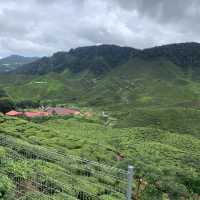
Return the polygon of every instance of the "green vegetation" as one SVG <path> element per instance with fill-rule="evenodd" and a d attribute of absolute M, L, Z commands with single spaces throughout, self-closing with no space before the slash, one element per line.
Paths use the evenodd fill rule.
<path fill-rule="evenodd" d="M 15 107 L 14 101 L 9 97 L 5 91 L 0 89 L 0 112 L 5 113 L 9 111 Z"/>
<path fill-rule="evenodd" d="M 73 73 L 78 73 L 87 69 L 88 69 L 97 75 L 101 74 L 115 67 L 124 63 L 129 59 L 131 55 L 132 55 L 139 51 L 132 48 L 126 47 L 121 47 L 113 45 L 102 45 L 98 46 L 86 47 L 81 47 L 76 49 L 72 49 L 68 52 L 59 52 L 55 53 L 52 57 L 45 57 L 32 63 L 23 66 L 16 71 L 17 73 L 34 74 L 38 74 L 42 75 L 47 74 L 50 72 L 61 72 L 66 69 L 70 69 Z"/>
<path fill-rule="evenodd" d="M 47 147 L 53 150 L 55 149 L 65 155 L 73 155 L 126 169 L 128 164 L 132 164 L 135 166 L 134 189 L 135 194 L 139 195 L 143 199 L 163 199 L 163 195 L 171 197 L 174 199 L 185 199 L 194 198 L 195 194 L 199 194 L 200 182 L 200 154 L 200 140 L 193 136 L 165 131 L 155 128 L 129 128 L 125 129 L 106 127 L 98 123 L 90 122 L 79 117 L 66 119 L 53 119 L 39 123 L 28 122 L 22 119 L 2 117 L 0 119 L 1 126 L 0 130 L 1 134 L 11 136 L 20 139 L 20 143 L 26 145 L 25 151 L 29 152 L 32 147 L 30 145 Z M 19 163 L 11 161 L 6 166 L 7 171 L 13 171 L 21 177 L 30 176 L 33 171 L 32 167 L 36 161 L 31 161 L 32 165 L 28 160 L 23 163 Z M 58 174 L 57 168 L 62 169 L 58 166 L 48 165 L 48 170 L 44 173 Z M 137 186 L 141 178 L 146 185 L 137 192 Z M 117 153 L 120 153 L 124 157 L 121 161 L 117 160 Z M 9 150 L 2 148 L 2 155 Z M 93 189 L 88 186 L 88 190 Z M 60 180 L 65 183 L 66 180 Z"/>
<path fill-rule="evenodd" d="M 147 200 L 164 200 L 173 199 L 182 200 L 199 199 L 200 191 L 200 107 L 199 59 L 200 51 L 199 44 L 190 43 L 186 44 L 171 45 L 149 49 L 141 51 L 129 48 L 122 48 L 114 46 L 104 45 L 97 47 L 88 47 L 57 53 L 49 58 L 44 58 L 20 68 L 12 74 L 0 75 L 0 87 L 5 90 L 0 92 L 0 102 L 6 99 L 14 99 L 14 105 L 20 108 L 33 108 L 43 104 L 52 106 L 59 105 L 79 107 L 83 111 L 90 111 L 94 114 L 90 120 L 81 116 L 71 117 L 40 118 L 30 121 L 2 116 L 0 118 L 0 134 L 17 138 L 19 143 L 23 145 L 23 149 L 26 153 L 32 148 L 45 147 L 66 155 L 73 155 L 125 169 L 129 163 L 135 166 L 135 172 L 133 188 L 136 199 Z M 24 159 L 23 163 L 12 160 L 5 165 L 1 165 L 2 170 L 15 171 L 21 178 L 29 176 L 37 171 L 33 166 L 35 162 L 46 161 L 42 159 L 37 160 Z M 103 199 L 121 199 L 90 186 L 88 179 L 97 183 L 104 182 L 108 185 L 115 184 L 106 177 L 100 180 L 93 177 L 87 179 L 79 176 L 76 170 L 73 175 L 78 184 Z M 13 194 L 10 190 L 17 185 L 5 174 L 2 178 L 0 189 L 5 196 L 2 198 L 13 199 Z M 62 172 L 63 166 L 57 163 L 47 163 L 41 166 L 45 175 L 51 177 L 58 169 Z M 2 155 L 11 155 L 12 150 L 2 146 Z M 62 173 L 53 178 L 58 179 L 65 184 L 70 184 L 68 179 L 62 180 Z M 64 199 L 63 195 L 70 195 L 72 191 L 66 191 L 55 198 Z M 37 198 L 42 195 L 39 191 L 31 192 Z M 10 104 L 4 102 L 2 105 Z M 117 158 L 121 154 L 121 159 Z M 55 186 L 59 188 L 60 184 Z"/>
<path fill-rule="evenodd" d="M 15 70 L 19 67 L 25 64 L 27 64 L 37 60 L 39 58 L 35 57 L 25 57 L 16 55 L 13 55 L 9 56 L 5 58 L 0 59 L 0 73 L 4 72 L 2 73 L 9 72 Z"/>
<path fill-rule="evenodd" d="M 200 124 L 198 123 L 200 120 L 200 110 L 195 109 L 183 108 L 140 108 L 136 109 L 132 109 L 131 111 L 127 112 L 117 112 L 112 116 L 120 120 L 115 124 L 115 127 L 126 127 L 124 128 L 131 127 L 147 127 L 158 128 L 164 130 L 166 130 L 179 133 L 180 134 L 186 134 L 194 136 L 198 138 L 200 138 Z"/>

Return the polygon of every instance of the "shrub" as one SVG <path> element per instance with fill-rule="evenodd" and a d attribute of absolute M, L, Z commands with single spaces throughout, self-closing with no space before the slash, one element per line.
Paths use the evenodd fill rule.
<path fill-rule="evenodd" d="M 10 98 L 4 97 L 5 98 L 0 98 L 0 112 L 5 113 L 15 108 L 15 104 L 14 103 Z"/>
<path fill-rule="evenodd" d="M 23 100 L 21 101 L 20 101 L 16 103 L 16 107 L 24 109 L 27 108 L 38 108 L 40 106 L 40 102 L 39 101 L 27 100 Z"/>
<path fill-rule="evenodd" d="M 1 174 L 0 177 L 0 199 L 3 200 L 12 200 L 16 199 L 14 197 L 14 191 L 15 187 L 11 180 L 6 176 Z"/>

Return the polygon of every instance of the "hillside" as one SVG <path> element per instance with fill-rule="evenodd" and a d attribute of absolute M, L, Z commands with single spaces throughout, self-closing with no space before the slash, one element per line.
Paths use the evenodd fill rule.
<path fill-rule="evenodd" d="M 198 112 L 200 105 L 200 84 L 198 80 L 199 44 L 195 43 L 186 43 L 184 44 L 176 44 L 152 48 L 141 51 L 130 48 L 107 45 L 88 47 L 83 47 L 71 50 L 67 53 L 56 53 L 51 57 L 42 59 L 22 67 L 17 70 L 17 74 L 0 75 L 0 87 L 4 88 L 10 97 L 16 101 L 30 100 L 50 105 L 59 104 L 74 104 L 81 107 L 94 107 L 95 110 L 106 111 L 119 120 L 116 126 L 125 127 L 131 127 L 133 123 L 139 126 L 150 126 L 162 128 L 166 130 L 170 129 L 176 131 L 180 129 L 182 133 L 188 133 L 198 135 L 198 124 L 194 119 L 199 115 Z M 172 113 L 180 113 L 184 120 L 188 119 L 184 126 L 181 121 L 173 120 L 177 117 Z M 110 67 L 106 67 L 99 62 L 94 62 L 96 58 L 100 58 Z M 195 127 L 190 127 L 190 119 Z M 167 122 L 171 117 L 172 119 L 170 123 Z M 136 123 L 134 116 L 138 117 Z M 163 125 L 166 119 L 167 124 Z"/>
<path fill-rule="evenodd" d="M 60 52 L 56 53 L 51 57 L 45 57 L 37 61 L 22 67 L 16 71 L 17 73 L 34 74 L 40 74 L 38 75 L 46 74 L 50 72 L 61 72 L 69 68 L 72 72 L 77 73 L 83 71 L 87 69 L 98 75 L 108 71 L 113 68 L 124 63 L 129 59 L 131 55 L 136 54 L 137 50 L 127 47 L 122 47 L 111 45 L 100 45 L 102 46 L 81 47 L 76 49 L 72 49 L 68 52 Z"/>
<path fill-rule="evenodd" d="M 9 96 L 17 101 L 26 100 L 40 101 L 43 104 L 75 104 L 79 106 L 95 107 L 95 109 L 108 111 L 114 116 L 120 119 L 120 126 L 125 127 L 130 127 L 133 122 L 133 118 L 136 108 L 143 108 L 145 115 L 149 115 L 149 122 L 157 123 L 160 119 L 161 115 L 171 116 L 179 110 L 186 116 L 192 117 L 198 115 L 198 111 L 200 104 L 200 85 L 197 78 L 199 66 L 192 63 L 198 63 L 199 44 L 193 43 L 187 43 L 185 44 L 178 44 L 170 45 L 139 51 L 134 49 L 107 45 L 92 47 L 84 47 L 69 51 L 68 53 L 57 53 L 49 58 L 45 58 L 24 66 L 18 69 L 17 74 L 0 75 L 0 86 L 6 90 Z M 110 67 L 106 68 L 99 61 L 95 64 L 94 60 L 99 56 Z M 137 125 L 142 126 L 146 123 L 143 114 L 137 115 L 142 122 Z M 157 114 L 157 118 L 151 114 L 153 109 Z M 74 57 L 71 61 L 69 55 Z M 162 127 L 159 123 L 155 126 Z M 47 65 L 44 59 L 51 65 Z M 180 121 L 176 128 L 180 127 Z M 127 116 L 122 120 L 122 116 Z M 72 64 L 67 65 L 68 61 Z M 182 132 L 189 132 L 188 130 Z"/>
<path fill-rule="evenodd" d="M 0 117 L 0 121 L 1 125 L 0 130 L 1 135 L 11 136 L 17 138 L 18 148 L 10 149 L 1 146 L 1 160 L 6 163 L 0 168 L 5 171 L 7 176 L 15 169 L 15 176 L 24 180 L 34 173 L 39 173 L 49 177 L 48 181 L 57 181 L 65 185 L 70 184 L 70 178 L 65 177 L 61 162 L 52 164 L 49 160 L 41 162 L 42 156 L 39 160 L 30 157 L 31 148 L 35 156 L 40 152 L 42 147 L 49 148 L 49 157 L 51 149 L 60 152 L 65 155 L 73 155 L 121 168 L 126 170 L 128 163 L 135 165 L 134 188 L 135 195 L 137 192 L 137 184 L 141 177 L 147 186 L 140 190 L 138 195 L 144 200 L 153 199 L 161 200 L 164 196 L 168 196 L 174 199 L 184 199 L 195 198 L 195 194 L 199 194 L 200 172 L 199 170 L 200 160 L 199 154 L 200 140 L 188 135 L 175 133 L 152 128 L 145 128 L 115 129 L 103 126 L 96 121 L 96 122 L 79 118 L 61 119 L 63 118 L 52 119 L 38 123 L 28 122 L 22 119 Z M 93 183 L 103 184 L 110 184 L 108 177 L 100 180 L 92 176 L 82 178 L 80 172 L 73 170 L 72 177 L 75 180 L 83 184 L 81 188 L 99 197 L 99 199 L 107 199 L 116 200 L 122 198 L 109 195 L 104 195 L 104 191 L 94 187 Z M 29 155 L 29 158 L 20 163 L 12 160 L 15 155 Z M 5 153 L 13 158 L 9 162 L 5 162 Z M 123 159 L 118 161 L 117 157 L 118 153 L 123 154 Z M 5 194 L 12 193 L 9 188 L 5 189 Z M 60 193 L 54 193 L 55 197 L 59 198 Z M 72 195 L 71 190 L 64 194 Z M 12 179 L 6 179 L 11 182 L 10 185 L 13 184 Z M 54 187 L 59 187 L 59 185 L 54 185 Z M 37 165 L 41 167 L 36 168 Z M 91 181 L 91 184 L 87 184 Z"/>
<path fill-rule="evenodd" d="M 199 87 L 198 76 L 200 67 L 199 64 L 200 45 L 197 43 L 187 43 L 183 44 L 174 44 L 142 50 L 138 50 L 126 47 L 120 47 L 112 45 L 106 45 L 87 47 L 83 47 L 72 50 L 68 52 L 60 52 L 56 53 L 51 57 L 46 57 L 25 65 L 19 68 L 12 73 L 6 76 L 1 76 L 0 84 L 6 87 L 9 94 L 15 98 L 23 98 L 57 100 L 64 102 L 72 100 L 73 101 L 85 103 L 91 106 L 99 106 L 103 105 L 108 107 L 111 101 L 115 107 L 118 104 L 126 105 L 143 106 L 165 105 L 166 106 L 198 106 L 199 92 Z M 16 84 L 13 88 L 13 80 Z"/>
<path fill-rule="evenodd" d="M 15 70 L 19 67 L 25 64 L 27 64 L 35 61 L 40 58 L 34 57 L 27 57 L 16 55 L 13 55 L 0 59 L 0 73 L 5 72 L 9 72 L 13 70 Z"/>
<path fill-rule="evenodd" d="M 135 49 L 130 47 L 122 47 L 114 45 L 103 45 L 97 46 L 81 47 L 76 49 L 72 49 L 68 52 L 60 52 L 56 53 L 51 57 L 45 57 L 37 61 L 30 64 L 24 66 L 17 70 L 18 73 L 33 74 L 46 74 L 50 72 L 60 72 L 69 69 L 73 72 L 77 73 L 82 71 L 88 69 L 98 75 L 104 72 L 108 72 L 109 70 L 114 68 L 127 62 L 131 58 L 139 58 L 144 59 L 150 61 L 157 59 L 163 58 L 170 61 L 176 65 L 180 67 L 186 72 L 191 69 L 195 72 L 199 70 L 200 64 L 199 60 L 200 52 L 200 43 L 181 43 L 179 44 L 173 44 L 161 46 L 156 47 L 142 50 Z"/>
<path fill-rule="evenodd" d="M 198 199 L 200 184 L 200 153 L 199 145 L 200 133 L 200 84 L 199 80 L 200 58 L 200 45 L 196 43 L 185 43 L 168 45 L 142 50 L 112 45 L 104 45 L 78 48 L 65 52 L 59 52 L 50 57 L 46 57 L 20 67 L 10 73 L 0 75 L 0 88 L 4 89 L 1 93 L 0 99 L 12 101 L 12 106 L 16 107 L 26 102 L 40 106 L 74 106 L 86 111 L 90 111 L 94 114 L 92 119 L 87 120 L 83 117 L 39 119 L 34 121 L 29 121 L 1 116 L 0 121 L 0 134 L 18 138 L 20 144 L 34 145 L 34 148 L 43 147 L 55 150 L 65 155 L 73 155 L 125 169 L 129 163 L 135 166 L 135 181 L 133 187 L 136 194 L 140 178 L 144 181 L 145 185 L 140 194 L 142 200 L 185 199 Z M 104 182 L 113 186 L 113 182 L 108 179 L 99 180 L 92 176 L 86 180 L 79 177 L 78 171 L 72 176 L 83 184 L 86 189 L 103 199 L 121 199 L 110 195 L 105 197 L 105 192 L 94 187 L 94 191 L 87 181 L 92 181 L 100 185 Z M 44 170 L 46 175 L 52 174 L 54 170 L 63 167 L 59 165 Z M 25 168 L 30 172 L 35 171 L 31 167 L 27 167 L 31 161 L 27 159 Z M 65 184 L 69 184 L 68 180 L 58 180 Z M 116 159 L 120 152 L 122 160 Z"/>

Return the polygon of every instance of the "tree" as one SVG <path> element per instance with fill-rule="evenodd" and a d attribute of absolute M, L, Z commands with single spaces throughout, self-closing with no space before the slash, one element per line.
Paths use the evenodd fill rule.
<path fill-rule="evenodd" d="M 15 108 L 15 104 L 14 103 L 10 98 L 6 97 L 2 98 L 0 98 L 0 112 L 4 113 L 8 112 L 13 109 Z"/>

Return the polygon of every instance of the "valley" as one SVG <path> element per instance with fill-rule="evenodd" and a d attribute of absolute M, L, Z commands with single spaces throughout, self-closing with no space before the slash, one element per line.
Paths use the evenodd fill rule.
<path fill-rule="evenodd" d="M 200 84 L 199 80 L 200 58 L 200 46 L 197 42 L 169 45 L 142 50 L 112 45 L 103 45 L 73 49 L 68 52 L 59 52 L 50 57 L 41 58 L 29 64 L 22 65 L 8 73 L 0 73 L 0 112 L 5 113 L 13 109 L 21 111 L 31 111 L 43 106 L 73 108 L 79 108 L 81 113 L 89 112 L 93 114 L 88 117 L 84 115 L 70 116 L 52 116 L 29 119 L 22 117 L 9 117 L 3 114 L 0 115 L 0 132 L 2 136 L 10 137 L 17 140 L 21 149 L 26 152 L 31 148 L 46 148 L 50 151 L 56 151 L 65 156 L 70 155 L 115 167 L 126 171 L 129 164 L 134 166 L 133 190 L 136 199 L 147 200 L 188 200 L 192 199 L 199 200 L 200 190 L 200 100 Z M 36 173 L 33 163 L 42 161 L 49 162 L 44 159 L 38 158 L 33 159 L 25 158 L 23 163 L 16 162 L 11 156 L 17 154 L 21 157 L 20 151 L 6 146 L 1 146 L 1 163 L 5 161 L 7 155 L 11 157 L 10 161 L 1 166 L 1 171 L 6 171 L 5 180 L 2 186 L 4 192 L 8 195 L 7 199 L 12 200 L 14 193 L 8 186 L 14 183 L 9 174 L 16 170 L 16 177 L 24 179 L 31 174 Z M 124 199 L 118 194 L 114 194 L 94 188 L 86 181 L 92 181 L 96 184 L 102 185 L 102 181 L 106 186 L 119 186 L 117 182 L 113 182 L 106 179 L 100 180 L 92 176 L 88 178 L 80 177 L 83 189 L 103 200 L 111 200 Z M 45 167 L 41 165 L 40 172 L 50 177 L 63 169 L 61 164 L 50 165 L 46 162 Z M 67 199 L 85 199 L 80 197 L 80 188 L 74 193 L 70 191 L 64 193 L 69 195 Z M 70 185 L 69 179 L 59 180 L 63 176 L 59 175 L 53 179 L 58 180 L 66 185 Z M 52 194 L 55 199 L 64 199 L 62 192 Z M 75 179 L 80 175 L 76 171 L 71 174 Z M 45 195 L 44 199 L 48 199 L 48 195 L 43 191 Z M 37 198 L 32 195 L 33 200 Z"/>

